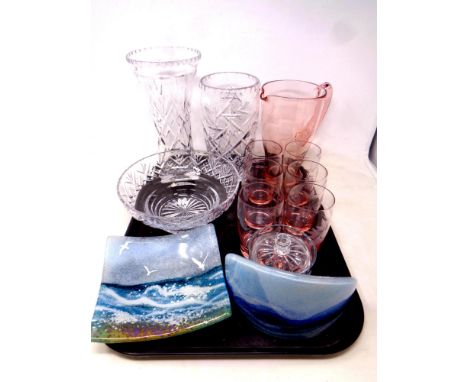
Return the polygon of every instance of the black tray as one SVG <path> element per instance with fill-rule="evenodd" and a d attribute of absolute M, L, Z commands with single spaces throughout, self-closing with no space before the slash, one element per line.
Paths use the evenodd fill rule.
<path fill-rule="evenodd" d="M 176 358 L 181 356 L 185 358 L 192 357 L 223 357 L 236 356 L 249 357 L 258 356 L 313 355 L 317 356 L 338 353 L 349 347 L 358 337 L 362 329 L 364 318 L 363 308 L 357 290 L 352 296 L 337 321 L 318 336 L 311 339 L 299 340 L 286 340 L 270 337 L 259 332 L 253 328 L 233 305 L 231 317 L 214 325 L 188 334 L 160 340 L 142 342 L 106 344 L 112 349 L 125 355 L 139 357 L 143 356 L 159 358 L 164 357 Z M 322 245 L 316 262 L 313 268 L 312 274 L 327 276 L 351 276 L 331 228 Z M 239 253 L 239 239 L 236 226 L 236 201 L 229 210 L 213 222 L 216 230 L 222 262 L 224 267 L 224 258 L 227 253 Z M 166 235 L 166 232 L 149 227 L 138 221 L 131 219 L 125 235 L 140 237 Z"/>

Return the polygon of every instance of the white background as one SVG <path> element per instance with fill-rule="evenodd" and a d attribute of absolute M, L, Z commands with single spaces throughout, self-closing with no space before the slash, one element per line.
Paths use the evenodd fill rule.
<path fill-rule="evenodd" d="M 154 135 L 148 115 L 146 103 L 142 100 L 130 68 L 124 59 L 127 52 L 136 48 L 156 45 L 179 45 L 197 48 L 203 53 L 198 69 L 198 77 L 217 71 L 243 71 L 256 75 L 263 82 L 287 78 L 307 80 L 318 83 L 331 82 L 334 88 L 334 99 L 329 114 L 316 139 L 329 149 L 352 155 L 368 150 L 370 140 L 376 127 L 376 4 L 373 0 L 345 1 L 282 1 L 278 0 L 194 1 L 123 1 L 93 0 L 93 39 L 94 89 L 96 112 L 103 129 L 113 126 L 113 144 L 110 150 L 130 152 L 133 156 L 152 152 Z M 195 137 L 199 126 L 197 118 L 198 102 L 196 88 L 193 99 Z"/>
<path fill-rule="evenodd" d="M 244 373 L 257 380 L 286 380 L 286 376 L 303 380 L 366 380 L 356 369 L 371 381 L 373 373 L 344 354 L 332 360 L 251 361 L 135 362 L 102 352 L 89 343 L 89 324 L 100 278 L 105 236 L 122 233 L 128 217 L 115 198 L 115 182 L 123 166 L 151 151 L 152 128 L 143 115 L 147 110 L 138 97 L 136 85 L 123 57 L 128 49 L 170 41 L 198 47 L 203 53 L 199 75 L 215 70 L 249 70 L 263 81 L 284 76 L 334 83 L 335 95 L 332 106 L 345 111 L 351 92 L 361 92 L 356 103 L 362 111 L 368 103 L 376 103 L 360 80 L 373 77 L 373 11 L 359 3 L 354 10 L 350 2 L 284 2 L 216 3 L 198 15 L 199 23 L 191 29 L 174 21 L 173 28 L 150 35 L 171 19 L 149 2 L 112 2 L 112 8 L 100 3 L 81 2 L 74 6 L 64 1 L 18 2 L 0 5 L 0 33 L 2 40 L 0 83 L 0 164 L 2 172 L 1 268 L 2 304 L 2 380 L 15 380 L 152 379 L 240 379 Z M 466 311 L 460 309 L 466 299 L 464 280 L 466 264 L 464 217 L 466 210 L 465 158 L 467 125 L 465 99 L 467 58 L 464 52 L 466 29 L 465 10 L 454 6 L 456 2 L 413 4 L 396 1 L 379 5 L 379 301 L 379 380 L 430 380 L 465 379 L 463 345 L 466 341 Z M 362 119 L 358 142 L 364 142 L 375 125 L 375 105 L 367 115 L 329 112 L 318 138 L 328 150 L 345 150 L 350 137 L 340 146 L 328 145 L 330 135 L 345 133 L 344 125 L 332 123 L 335 118 Z M 357 29 L 352 40 L 340 45 L 330 37 L 336 22 L 345 20 L 347 27 L 338 27 L 338 36 L 350 36 Z M 177 10 L 171 20 L 190 20 L 193 13 Z M 358 88 L 339 91 L 339 83 L 359 84 Z M 370 64 L 368 78 L 355 60 Z M 368 48 L 369 57 L 343 53 L 347 49 L 361 53 Z M 289 21 L 300 20 L 298 29 L 285 27 Z M 299 46 L 302 57 L 291 59 L 286 53 L 297 52 Z M 274 8 L 271 12 L 253 12 L 254 8 Z M 204 15 L 223 14 L 223 22 Z M 239 24 L 245 26 L 239 38 L 235 35 Z M 163 8 L 176 10 L 176 0 Z M 357 143 L 356 156 L 365 146 Z M 366 21 L 356 15 L 367 14 Z M 233 46 L 240 54 L 230 53 Z M 310 28 L 316 33 L 302 33 Z"/>
<path fill-rule="evenodd" d="M 97 259 L 102 259 L 102 245 L 105 234 L 122 234 L 128 221 L 128 216 L 115 196 L 115 183 L 121 171 L 130 163 L 154 151 L 155 132 L 149 116 L 146 96 L 138 85 L 125 56 L 132 49 L 157 45 L 193 46 L 202 52 L 195 84 L 202 75 L 217 71 L 243 71 L 256 75 L 262 83 L 270 80 L 291 78 L 321 83 L 327 81 L 334 87 L 334 96 L 326 118 L 315 139 L 325 151 L 324 160 L 329 162 L 333 187 L 344 186 L 341 196 L 335 188 L 341 204 L 354 204 L 354 212 L 363 215 L 361 220 L 375 226 L 372 207 L 363 210 L 353 200 L 349 187 L 359 190 L 363 183 L 346 183 L 351 176 L 362 179 L 366 185 L 375 181 L 368 167 L 363 167 L 371 139 L 376 127 L 376 7 L 373 1 L 234 1 L 119 1 L 95 0 L 93 4 L 93 90 L 94 122 L 100 130 L 95 133 L 99 162 L 105 164 L 106 174 L 97 180 L 104 187 L 98 191 L 100 212 L 95 215 L 103 226 L 99 231 L 101 236 L 92 249 Z M 350 211 L 351 207 L 340 208 L 335 217 L 338 232 L 344 252 L 356 255 L 356 261 L 349 264 L 352 273 L 359 278 L 362 297 L 366 306 L 366 326 L 353 351 L 325 361 L 289 360 L 280 362 L 268 360 L 218 360 L 158 362 L 139 365 L 144 373 L 151 373 L 157 367 L 176 376 L 185 374 L 178 367 L 191 367 L 194 378 L 204 375 L 207 366 L 211 372 L 203 378 L 213 380 L 226 377 L 226 369 L 238 369 L 231 378 L 244 378 L 254 375 L 270 379 L 299 378 L 306 375 L 317 378 L 347 380 L 353 375 L 363 382 L 375 379 L 375 263 L 374 240 L 367 243 L 370 252 L 366 253 L 353 243 L 353 236 L 360 234 L 346 229 L 349 220 L 344 211 Z M 111 353 L 102 345 L 92 345 L 93 363 L 120 370 L 135 367 Z M 198 94 L 196 86 L 192 98 L 192 127 L 195 146 L 204 146 L 198 116 Z M 369 196 L 371 207 L 376 193 L 363 191 L 355 197 L 360 200 Z M 98 286 L 100 264 L 97 260 L 93 270 Z M 365 259 L 358 259 L 358 253 L 364 254 Z M 371 227 L 367 236 L 376 231 Z"/>
<path fill-rule="evenodd" d="M 145 46 L 171 44 L 197 47 L 202 53 L 198 75 L 224 70 L 246 71 L 258 76 L 262 82 L 283 78 L 293 78 L 334 84 L 334 98 L 318 139 L 326 154 L 346 156 L 361 164 L 376 125 L 375 62 L 375 3 L 362 1 L 351 6 L 347 2 L 199 1 L 93 1 L 83 16 L 91 22 L 72 34 L 62 34 L 80 16 L 57 3 L 47 19 L 41 6 L 28 4 L 3 13 L 5 19 L 20 20 L 22 26 L 5 50 L 2 80 L 9 85 L 4 101 L 8 136 L 2 142 L 2 157 L 8 186 L 4 187 L 8 214 L 3 232 L 10 245 L 7 253 L 8 265 L 4 270 L 7 289 L 5 301 L 10 316 L 5 324 L 9 354 L 16 354 L 15 361 L 9 365 L 15 379 L 28 379 L 49 374 L 64 381 L 90 377 L 118 380 L 137 378 L 227 380 L 250 377 L 277 380 L 306 378 L 347 380 L 356 372 L 360 380 L 372 380 L 375 375 L 375 305 L 369 314 L 372 319 L 371 333 L 359 338 L 367 344 L 355 351 L 325 360 L 296 359 L 279 361 L 268 360 L 130 361 L 110 352 L 106 346 L 89 343 L 89 327 L 99 286 L 106 236 L 124 234 L 129 217 L 116 196 L 116 182 L 123 169 L 138 158 L 153 152 L 154 129 L 149 118 L 146 101 L 124 56 L 129 50 Z M 195 141 L 202 144 L 197 117 L 196 90 L 193 99 Z M 375 278 L 375 266 L 362 277 L 362 283 Z M 375 299 L 375 282 L 367 289 L 367 298 Z M 356 262 L 357 272 L 367 264 Z M 13 32 L 3 27 L 5 37 Z"/>

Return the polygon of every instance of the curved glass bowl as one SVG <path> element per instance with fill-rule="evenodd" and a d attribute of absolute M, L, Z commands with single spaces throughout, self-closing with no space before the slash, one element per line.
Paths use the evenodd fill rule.
<path fill-rule="evenodd" d="M 132 217 L 153 228 L 158 228 L 171 233 L 176 233 L 209 223 L 221 215 L 232 203 L 237 192 L 240 180 L 240 176 L 234 165 L 226 159 L 202 151 L 190 150 L 173 150 L 155 154 L 141 159 L 133 164 L 123 172 L 118 182 L 117 190 L 120 199 Z"/>
<path fill-rule="evenodd" d="M 265 334 L 284 339 L 298 339 L 311 338 L 319 334 L 332 325 L 342 313 L 344 307 L 355 290 L 357 281 L 352 277 L 339 277 L 315 276 L 288 272 L 271 267 L 262 265 L 235 254 L 228 254 L 225 258 L 225 275 L 231 299 L 253 326 Z"/>

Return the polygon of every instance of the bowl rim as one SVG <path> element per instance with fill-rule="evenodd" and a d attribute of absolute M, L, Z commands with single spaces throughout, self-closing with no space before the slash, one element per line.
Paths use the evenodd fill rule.
<path fill-rule="evenodd" d="M 244 266 L 251 268 L 254 272 L 258 272 L 273 277 L 304 284 L 316 284 L 318 283 L 324 285 L 337 285 L 353 283 L 357 286 L 357 279 L 352 276 L 329 276 L 295 273 L 264 265 L 253 261 L 233 252 L 226 253 L 225 261 L 226 267 L 231 268 L 230 262 L 240 262 Z"/>
<path fill-rule="evenodd" d="M 171 150 L 161 151 L 148 155 L 137 160 L 128 166 L 120 175 L 116 186 L 117 190 L 117 194 L 121 202 L 130 213 L 131 216 L 136 219 L 142 221 L 134 215 L 139 215 L 151 219 L 154 226 L 149 226 L 158 228 L 168 232 L 175 232 L 176 230 L 171 229 L 173 224 L 171 222 L 172 218 L 167 219 L 163 217 L 157 217 L 153 215 L 149 215 L 142 211 L 138 210 L 125 201 L 120 192 L 120 186 L 124 177 L 132 167 L 143 161 L 156 156 L 172 152 L 178 152 L 192 155 L 196 154 L 210 157 L 223 162 L 231 167 L 237 179 L 235 187 L 231 193 L 227 195 L 226 199 L 216 206 L 223 213 L 231 204 L 237 194 L 241 180 L 241 177 L 234 163 L 223 157 L 204 150 L 186 149 L 173 149 Z M 207 214 L 212 212 L 215 209 L 213 208 L 199 215 L 196 216 L 196 219 L 189 218 L 186 220 L 196 223 L 190 227 L 177 230 L 177 232 L 191 229 L 201 225 L 211 223 L 212 221 L 208 221 L 201 224 L 197 224 Z M 165 225 L 169 225 L 170 230 L 166 230 Z M 143 223 L 148 225 L 144 220 Z M 157 220 L 157 224 L 153 223 Z"/>

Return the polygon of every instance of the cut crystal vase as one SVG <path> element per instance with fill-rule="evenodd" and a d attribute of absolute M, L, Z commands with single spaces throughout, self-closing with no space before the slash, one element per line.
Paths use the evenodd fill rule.
<path fill-rule="evenodd" d="M 150 108 L 153 120 L 157 133 L 157 143 L 156 152 L 177 149 L 191 149 L 192 145 L 190 114 L 190 101 L 193 81 L 201 55 L 199 51 L 195 49 L 182 47 L 153 47 L 135 50 L 127 54 L 126 59 L 133 67 L 135 74 L 149 96 Z"/>
<path fill-rule="evenodd" d="M 242 161 L 245 153 L 246 145 L 254 139 L 258 123 L 259 101 L 260 84 L 258 78 L 248 73 L 230 72 L 219 72 L 204 76 L 200 81 L 201 97 L 202 119 L 204 134 L 207 150 L 233 162 L 238 170 L 242 171 Z"/>

